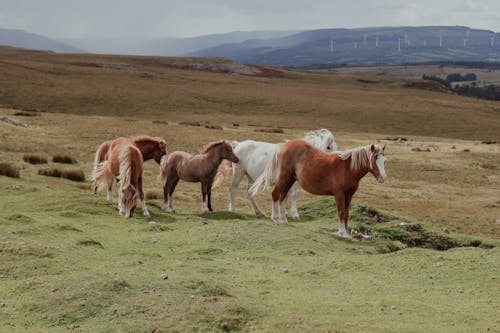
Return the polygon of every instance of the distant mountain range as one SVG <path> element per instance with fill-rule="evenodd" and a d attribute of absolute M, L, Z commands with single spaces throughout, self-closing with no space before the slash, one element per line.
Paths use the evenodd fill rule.
<path fill-rule="evenodd" d="M 53 39 L 21 30 L 7 29 L 0 28 L 0 45 L 3 45 L 21 48 L 67 53 L 80 53 L 85 52 L 83 50 Z"/>
<path fill-rule="evenodd" d="M 239 31 L 221 34 L 215 34 L 186 38 L 137 39 L 132 38 L 124 39 L 67 39 L 63 41 L 75 45 L 92 53 L 120 54 L 143 55 L 170 56 L 180 56 L 225 44 L 232 43 L 238 43 L 253 39 L 265 40 L 281 38 L 299 32 L 297 31 L 278 31 L 271 30 L 267 31 L 257 31 L 239 32 Z"/>
<path fill-rule="evenodd" d="M 356 65 L 416 63 L 434 61 L 500 61 L 500 34 L 487 30 L 481 30 L 458 26 L 431 26 L 427 27 L 390 27 L 355 29 L 326 29 L 307 31 L 283 37 L 266 40 L 248 40 L 243 42 L 226 44 L 191 53 L 194 56 L 215 56 L 229 58 L 242 63 L 265 64 L 283 66 L 310 67 L 326 67 L 345 64 Z"/>
<path fill-rule="evenodd" d="M 302 31 L 265 31 L 235 32 L 187 38 L 169 38 L 150 40 L 128 39 L 99 40 L 95 39 L 68 39 L 59 41 L 19 30 L 0 29 L 0 44 L 18 47 L 61 52 L 80 52 L 169 56 L 181 56 L 224 57 L 243 63 L 273 65 L 291 67 L 325 68 L 342 65 L 405 64 L 435 61 L 454 62 L 458 61 L 477 62 L 500 61 L 500 34 L 487 30 L 482 30 L 461 26 L 426 26 L 424 27 L 390 27 L 343 29 L 326 29 Z"/>

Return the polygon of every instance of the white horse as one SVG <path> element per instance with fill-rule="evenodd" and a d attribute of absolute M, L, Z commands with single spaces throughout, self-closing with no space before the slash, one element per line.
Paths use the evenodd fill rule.
<path fill-rule="evenodd" d="M 233 151 L 240 161 L 239 163 L 223 163 L 214 182 L 214 187 L 220 184 L 232 168 L 233 179 L 230 188 L 230 194 L 229 211 L 235 211 L 235 203 L 234 196 L 239 184 L 246 174 L 248 181 L 247 190 L 247 194 L 256 215 L 261 217 L 265 215 L 257 203 L 253 194 L 249 191 L 257 178 L 263 173 L 270 158 L 272 158 L 280 147 L 280 144 L 275 144 L 250 140 L 240 142 L 236 141 L 232 141 Z M 303 139 L 315 147 L 328 153 L 335 152 L 338 148 L 333 135 L 328 129 L 320 129 L 318 130 L 306 133 Z M 297 194 L 297 185 L 295 183 L 290 190 L 291 204 L 290 213 L 292 218 L 299 220 L 300 216 L 297 210 L 296 198 Z"/>

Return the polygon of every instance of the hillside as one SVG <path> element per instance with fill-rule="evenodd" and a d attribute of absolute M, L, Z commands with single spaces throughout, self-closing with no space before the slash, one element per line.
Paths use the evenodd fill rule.
<path fill-rule="evenodd" d="M 240 62 L 247 63 L 300 67 L 324 67 L 347 64 L 354 65 L 414 63 L 433 61 L 500 61 L 500 48 L 499 35 L 492 31 L 474 29 L 467 27 L 430 26 L 428 27 L 389 27 L 346 29 L 328 29 L 305 31 L 293 35 L 267 40 L 249 40 L 244 42 L 221 45 L 193 53 L 192 55 L 226 57 Z"/>
<path fill-rule="evenodd" d="M 455 96 L 426 81 L 350 73 L 284 71 L 278 68 L 248 66 L 219 58 L 181 58 L 58 54 L 1 47 L 0 52 L 0 312 L 0 332 L 132 332 L 136 333 L 185 332 L 444 332 L 499 332 L 497 288 L 500 264 L 500 200 L 500 144 L 482 144 L 482 139 L 500 139 L 500 104 Z M 301 219 L 279 227 L 268 218 L 255 218 L 243 183 L 236 194 L 237 212 L 227 212 L 229 178 L 212 192 L 214 212 L 201 214 L 200 184 L 180 182 L 175 193 L 176 213 L 168 214 L 161 210 L 163 190 L 157 180 L 158 166 L 153 160 L 144 163 L 143 184 L 152 218 L 143 218 L 140 206 L 129 221 L 118 215 L 115 203 L 107 202 L 104 193 L 92 194 L 90 177 L 94 153 L 100 143 L 111 138 L 144 134 L 166 138 L 169 152 L 180 150 L 196 153 L 209 142 L 223 139 L 279 142 L 303 136 L 308 129 L 331 128 L 341 150 L 373 143 L 386 144 L 388 182 L 380 185 L 371 174 L 363 179 L 351 205 L 349 225 L 355 236 L 351 241 L 336 236 L 338 221 L 333 198 L 313 196 L 301 190 L 298 197 Z M 82 172 L 87 178 L 82 182 L 42 175 L 47 168 L 61 172 Z M 257 200 L 266 213 L 270 213 L 270 192 L 258 193 Z M 6 164 L 19 172 L 19 179 L 5 176 Z M 73 164 L 55 162 L 55 155 L 67 156 Z"/>
<path fill-rule="evenodd" d="M 272 127 L 327 127 L 337 130 L 383 133 L 394 135 L 425 135 L 484 140 L 499 137 L 500 120 L 498 103 L 459 97 L 427 85 L 415 87 L 413 80 L 344 74 L 288 71 L 275 78 L 273 70 L 266 69 L 263 76 L 272 73 L 271 77 L 214 73 L 205 69 L 192 70 L 193 64 L 228 62 L 221 59 L 79 55 L 66 55 L 3 49 L 0 64 L 0 106 L 85 115 L 139 116 L 150 119 L 176 120 L 191 114 L 195 121 L 211 120 L 215 117 L 226 123 L 256 124 Z"/>
<path fill-rule="evenodd" d="M 73 46 L 39 35 L 22 30 L 6 29 L 0 28 L 0 45 L 22 48 L 28 49 L 50 51 L 68 53 L 83 53 L 83 50 Z"/>

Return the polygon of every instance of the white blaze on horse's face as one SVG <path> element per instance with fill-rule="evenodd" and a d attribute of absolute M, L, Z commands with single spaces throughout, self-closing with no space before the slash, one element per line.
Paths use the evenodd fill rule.
<path fill-rule="evenodd" d="M 377 168 L 379 172 L 379 177 L 376 179 L 381 183 L 383 183 L 386 179 L 387 178 L 385 170 L 385 165 L 386 159 L 384 155 L 380 154 L 379 153 L 375 162 Z"/>

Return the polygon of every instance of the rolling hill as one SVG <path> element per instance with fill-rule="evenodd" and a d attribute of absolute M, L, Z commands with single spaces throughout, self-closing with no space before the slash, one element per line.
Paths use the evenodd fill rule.
<path fill-rule="evenodd" d="M 10 46 L 15 47 L 28 49 L 50 51 L 66 53 L 83 53 L 83 50 L 65 43 L 36 34 L 22 30 L 6 29 L 0 28 L 0 45 Z"/>
<path fill-rule="evenodd" d="M 193 53 L 194 56 L 226 57 L 240 62 L 247 63 L 302 67 L 329 67 L 348 64 L 353 65 L 388 64 L 416 63 L 432 61 L 500 61 L 500 43 L 494 40 L 500 36 L 493 31 L 473 29 L 468 27 L 456 26 L 429 26 L 427 27 L 390 27 L 347 29 L 327 29 L 306 31 L 284 37 L 265 40 L 254 39 L 238 43 L 224 44 Z"/>

